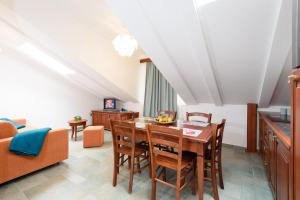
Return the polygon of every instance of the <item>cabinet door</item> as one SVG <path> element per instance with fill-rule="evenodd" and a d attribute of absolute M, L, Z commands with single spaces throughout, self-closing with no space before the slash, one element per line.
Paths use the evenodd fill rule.
<path fill-rule="evenodd" d="M 92 123 L 94 126 L 97 125 L 101 125 L 101 113 L 97 112 L 92 112 Z"/>
<path fill-rule="evenodd" d="M 104 126 L 105 129 L 109 129 L 110 126 L 108 118 L 108 114 L 106 113 L 102 113 L 101 121 L 101 125 Z"/>
<path fill-rule="evenodd" d="M 114 113 L 110 114 L 107 114 L 110 116 L 108 118 L 112 120 L 119 120 L 119 114 L 115 114 Z"/>
<path fill-rule="evenodd" d="M 272 130 L 269 129 L 269 143 L 270 161 L 269 165 L 270 175 L 270 180 L 271 188 L 275 195 L 276 189 L 276 147 L 275 136 Z"/>
<path fill-rule="evenodd" d="M 270 180 L 270 156 L 269 145 L 264 144 L 263 147 L 263 160 L 266 172 L 266 177 L 267 175 L 268 180 Z"/>
<path fill-rule="evenodd" d="M 264 130 L 263 128 L 264 124 L 262 123 L 264 123 L 262 118 L 260 116 L 259 121 L 259 151 L 262 156 L 264 156 L 264 147 L 265 149 L 264 144 L 264 142 L 263 137 L 264 139 L 263 135 L 264 135 L 263 129 Z"/>
<path fill-rule="evenodd" d="M 277 200 L 289 200 L 289 187 L 290 167 L 290 155 L 289 151 L 284 145 L 281 140 L 278 140 L 276 155 L 277 163 L 277 175 L 276 180 L 277 178 L 276 194 Z"/>

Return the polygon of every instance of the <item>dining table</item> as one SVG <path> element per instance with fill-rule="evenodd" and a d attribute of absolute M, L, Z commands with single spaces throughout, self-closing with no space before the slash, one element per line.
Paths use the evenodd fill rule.
<path fill-rule="evenodd" d="M 202 122 L 178 120 L 172 123 L 166 124 L 161 124 L 155 121 L 155 119 L 149 118 L 135 118 L 136 130 L 136 140 L 141 141 L 148 141 L 147 136 L 146 124 L 152 124 L 164 126 L 167 126 L 171 128 L 175 128 L 193 130 L 198 130 L 198 136 L 183 134 L 183 145 L 182 150 L 192 152 L 197 154 L 197 164 L 198 194 L 198 199 L 203 200 L 204 182 L 204 166 L 205 152 L 212 138 L 212 129 L 211 124 L 206 123 Z"/>

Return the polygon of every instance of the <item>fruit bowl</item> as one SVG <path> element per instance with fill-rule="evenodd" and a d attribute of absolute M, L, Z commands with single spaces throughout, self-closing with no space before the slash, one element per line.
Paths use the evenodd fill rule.
<path fill-rule="evenodd" d="M 155 122 L 159 124 L 166 125 L 175 123 L 177 121 L 162 121 L 158 119 L 160 118 L 155 118 Z"/>

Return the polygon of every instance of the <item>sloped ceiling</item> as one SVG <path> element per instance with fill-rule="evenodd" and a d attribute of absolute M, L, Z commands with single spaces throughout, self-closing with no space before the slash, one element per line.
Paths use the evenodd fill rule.
<path fill-rule="evenodd" d="M 287 61 L 291 42 L 291 18 L 290 14 L 291 0 L 196 0 L 192 1 L 170 0 L 163 1 L 155 0 L 132 0 L 128 1 L 108 0 L 63 0 L 0 0 L 0 20 L 22 36 L 68 64 L 78 72 L 77 76 L 67 77 L 100 96 L 113 96 L 125 101 L 137 101 L 139 95 L 139 79 L 140 73 L 139 58 L 146 53 L 187 104 L 212 103 L 217 105 L 228 104 L 244 104 L 250 102 L 257 102 L 262 108 L 271 104 L 286 104 L 286 92 L 280 88 L 288 88 L 286 76 L 290 71 L 290 66 Z M 130 58 L 120 57 L 114 50 L 111 43 L 116 34 L 128 33 L 127 28 L 138 41 L 141 48 Z"/>
<path fill-rule="evenodd" d="M 133 0 L 129 1 L 107 0 L 109 4 L 127 26 L 129 30 L 137 39 L 140 45 L 187 104 L 206 103 L 213 103 L 217 105 L 228 104 L 244 104 L 250 102 L 257 102 L 263 107 L 268 106 L 271 100 L 276 103 L 278 95 L 273 96 L 280 76 L 286 76 L 286 73 L 281 73 L 285 64 L 291 44 L 290 31 L 291 27 L 290 18 L 291 1 L 276 0 L 272 1 L 266 0 L 196 0 L 192 1 L 170 0 L 165 1 L 151 0 Z M 288 79 L 286 77 L 280 79 Z"/>
<path fill-rule="evenodd" d="M 289 106 L 290 104 L 291 90 L 288 83 L 287 77 L 292 73 L 292 69 L 291 64 L 292 66 L 291 60 L 292 62 L 291 52 L 287 58 L 287 59 L 283 69 L 282 69 L 279 81 L 277 83 L 276 88 L 273 94 L 270 104 L 275 106 L 282 105 Z"/>
<path fill-rule="evenodd" d="M 112 12 L 105 2 L 100 0 L 89 0 L 85 1 L 75 0 L 67 0 L 63 1 L 57 0 L 30 0 L 26 1 L 18 0 L 0 0 L 0 18 L 3 23 L 20 35 L 27 41 L 31 42 L 67 64 L 78 73 L 68 78 L 74 82 L 94 93 L 98 96 L 105 96 L 116 97 L 124 101 L 138 101 L 139 73 L 140 69 L 139 60 L 144 53 L 141 49 L 137 50 L 132 57 L 122 57 L 113 49 L 112 40 L 119 34 L 129 33 L 118 18 Z M 19 43 L 14 43 L 11 48 L 18 47 Z M 5 41 L 3 37 L 1 40 Z"/>

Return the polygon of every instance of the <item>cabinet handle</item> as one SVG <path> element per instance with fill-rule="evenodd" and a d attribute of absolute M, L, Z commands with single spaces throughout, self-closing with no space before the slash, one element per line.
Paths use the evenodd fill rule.
<path fill-rule="evenodd" d="M 277 136 L 275 135 L 272 137 L 273 141 L 274 142 L 277 138 Z"/>

